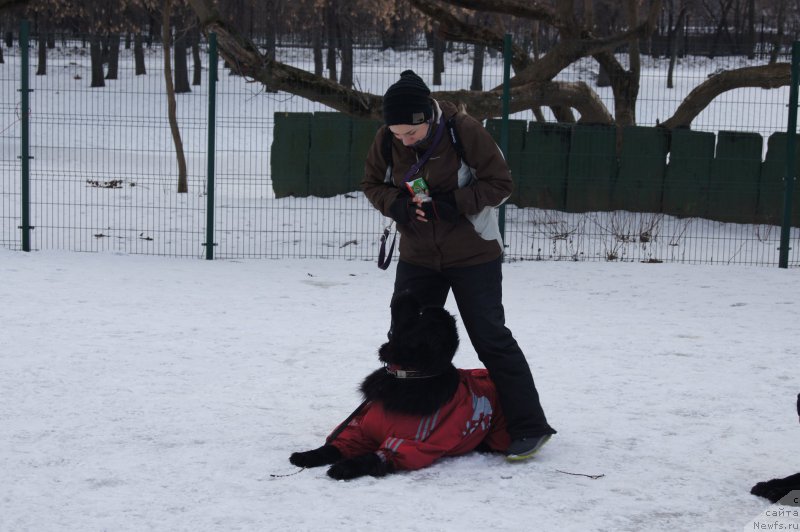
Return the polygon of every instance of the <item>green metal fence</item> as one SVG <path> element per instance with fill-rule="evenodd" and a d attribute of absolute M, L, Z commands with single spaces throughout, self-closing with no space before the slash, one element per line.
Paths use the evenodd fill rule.
<path fill-rule="evenodd" d="M 135 75 L 129 50 L 123 50 L 118 79 L 106 80 L 105 87 L 89 88 L 89 55 L 81 40 L 66 40 L 48 52 L 47 75 L 33 76 L 24 26 L 17 46 L 8 49 L 0 66 L 0 246 L 12 249 L 102 251 L 213 258 L 261 258 L 306 257 L 374 260 L 385 219 L 370 206 L 359 189 L 365 153 L 379 125 L 376 121 L 352 119 L 312 102 L 250 82 L 217 63 L 213 40 L 204 46 L 202 83 L 177 96 L 180 130 L 187 161 L 188 193 L 177 193 L 177 161 L 167 119 L 161 48 L 147 48 L 147 75 Z M 606 260 L 777 265 L 782 245 L 788 266 L 800 266 L 797 186 L 787 199 L 788 158 L 797 154 L 787 143 L 789 89 L 745 89 L 721 96 L 693 124 L 693 129 L 668 132 L 656 127 L 694 86 L 719 67 L 719 62 L 697 65 L 699 58 L 688 58 L 676 69 L 678 92 L 663 90 L 664 60 L 645 61 L 637 113 L 640 126 L 624 128 L 537 122 L 531 112 L 486 121 L 486 127 L 505 150 L 517 187 L 500 215 L 506 232 L 506 260 Z M 426 49 L 397 52 L 365 48 L 357 50 L 355 80 L 360 90 L 380 94 L 408 67 L 430 82 L 432 61 Z M 468 89 L 472 77 L 469 47 L 450 50 L 442 84 L 432 90 Z M 311 50 L 279 46 L 279 60 L 313 71 Z M 499 56 L 485 58 L 484 87 L 503 84 L 504 62 Z M 560 76 L 566 80 L 593 83 L 597 65 L 585 60 Z M 610 89 L 593 87 L 609 108 L 613 105 Z"/>

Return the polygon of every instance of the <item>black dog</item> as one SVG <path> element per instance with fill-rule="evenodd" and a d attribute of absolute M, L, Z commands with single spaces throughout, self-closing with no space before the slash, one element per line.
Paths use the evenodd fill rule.
<path fill-rule="evenodd" d="M 313 467 L 330 464 L 327 474 L 336 479 L 349 479 L 365 475 L 380 476 L 402 469 L 417 469 L 429 465 L 439 457 L 465 454 L 481 446 L 489 450 L 504 451 L 510 442 L 493 383 L 484 369 L 467 370 L 457 369 L 452 363 L 459 341 L 454 317 L 442 308 L 422 308 L 416 299 L 408 294 L 401 294 L 392 301 L 392 328 L 389 341 L 379 348 L 379 359 L 386 365 L 367 376 L 359 387 L 366 401 L 327 438 L 325 445 L 314 450 L 292 453 L 289 462 L 300 467 Z"/>
<path fill-rule="evenodd" d="M 800 490 L 800 472 L 784 478 L 779 478 L 757 483 L 751 490 L 751 494 L 767 498 L 773 503 L 778 502 L 790 492 L 796 490 Z M 800 419 L 800 394 L 798 394 L 797 403 L 797 412 Z"/>

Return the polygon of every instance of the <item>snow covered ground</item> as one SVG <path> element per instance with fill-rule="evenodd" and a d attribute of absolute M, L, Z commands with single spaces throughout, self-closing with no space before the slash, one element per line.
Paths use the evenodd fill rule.
<path fill-rule="evenodd" d="M 507 322 L 528 356 L 549 419 L 559 432 L 532 462 L 511 465 L 498 456 L 476 455 L 445 459 L 422 471 L 344 482 L 329 479 L 323 468 L 298 471 L 287 460 L 291 452 L 315 447 L 360 401 L 356 389 L 361 379 L 378 365 L 375 351 L 385 338 L 393 269 L 383 273 L 372 262 L 316 260 L 205 261 L 143 256 L 0 250 L 0 510 L 0 531 L 281 530 L 524 531 L 756 530 L 777 520 L 764 514 L 770 503 L 748 493 L 755 482 L 800 471 L 797 452 L 800 429 L 793 405 L 798 391 L 798 269 L 593 262 L 523 262 L 504 265 Z M 466 338 L 455 359 L 460 368 L 480 365 Z M 786 523 L 800 528 L 799 519 L 785 518 Z"/>

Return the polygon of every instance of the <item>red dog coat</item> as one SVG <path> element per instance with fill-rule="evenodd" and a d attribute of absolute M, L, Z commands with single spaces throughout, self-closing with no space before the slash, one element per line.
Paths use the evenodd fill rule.
<path fill-rule="evenodd" d="M 374 451 L 385 461 L 390 463 L 397 469 L 413 470 L 426 467 L 442 456 L 456 456 L 468 453 L 484 442 L 493 450 L 504 452 L 510 443 L 510 439 L 494 385 L 485 369 L 459 369 L 460 382 L 454 397 L 433 414 L 426 416 L 418 416 L 385 411 L 380 402 L 371 402 L 356 416 L 332 443 L 346 459 Z"/>

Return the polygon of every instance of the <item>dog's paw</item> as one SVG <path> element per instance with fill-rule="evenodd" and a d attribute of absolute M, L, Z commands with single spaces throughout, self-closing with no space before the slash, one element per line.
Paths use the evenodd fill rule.
<path fill-rule="evenodd" d="M 290 456 L 289 461 L 294 465 L 300 467 L 308 468 L 320 466 L 333 463 L 342 458 L 342 456 L 339 450 L 333 445 L 325 445 L 316 449 L 303 452 L 295 452 Z"/>
<path fill-rule="evenodd" d="M 800 490 L 800 472 L 785 478 L 779 478 L 757 483 L 751 490 L 751 494 L 766 498 L 773 503 L 777 502 L 790 492 L 796 490 Z"/>
<path fill-rule="evenodd" d="M 349 459 L 342 460 L 336 463 L 328 469 L 327 474 L 331 477 L 338 480 L 348 480 L 366 475 L 377 476 L 383 476 L 390 472 L 389 466 L 375 453 L 368 453 Z"/>

